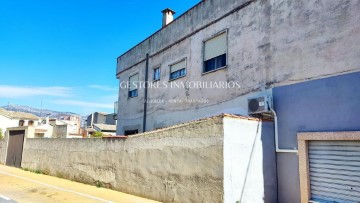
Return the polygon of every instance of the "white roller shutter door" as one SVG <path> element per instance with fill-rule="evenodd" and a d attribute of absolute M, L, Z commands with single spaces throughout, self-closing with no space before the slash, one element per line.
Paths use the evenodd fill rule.
<path fill-rule="evenodd" d="M 333 202 L 344 203 L 353 202 L 360 203 L 360 141 L 309 141 L 309 167 L 310 181 L 311 199 L 316 202 Z"/>

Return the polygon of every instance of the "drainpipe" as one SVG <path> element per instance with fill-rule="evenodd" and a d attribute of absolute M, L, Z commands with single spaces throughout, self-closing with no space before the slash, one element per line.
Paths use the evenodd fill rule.
<path fill-rule="evenodd" d="M 149 59 L 149 54 L 146 54 L 146 59 L 145 76 L 145 83 L 144 87 L 145 91 L 144 100 L 144 108 L 143 125 L 143 132 L 147 131 L 146 130 L 146 124 L 147 108 L 147 103 L 148 91 L 147 90 L 148 86 L 147 88 L 148 80 L 148 75 Z"/>
<path fill-rule="evenodd" d="M 271 108 L 270 109 L 274 116 L 275 128 L 275 138 L 276 152 L 279 153 L 298 153 L 298 150 L 294 149 L 280 149 L 279 146 L 278 130 L 278 126 L 277 115 L 275 111 Z"/>
<path fill-rule="evenodd" d="M 91 121 L 90 125 L 92 126 L 90 127 L 93 127 L 94 117 L 94 113 L 92 113 Z"/>

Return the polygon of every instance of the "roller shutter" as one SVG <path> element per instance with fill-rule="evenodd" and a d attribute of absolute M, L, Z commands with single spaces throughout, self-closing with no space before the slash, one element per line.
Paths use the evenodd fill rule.
<path fill-rule="evenodd" d="M 138 85 L 139 80 L 139 76 L 140 75 L 136 74 L 129 77 L 129 91 L 132 91 L 138 89 L 137 85 Z"/>
<path fill-rule="evenodd" d="M 170 66 L 171 70 L 169 71 L 172 73 L 176 71 L 180 70 L 184 68 L 186 68 L 186 60 L 183 60 L 179 62 Z"/>
<path fill-rule="evenodd" d="M 227 52 L 227 33 L 225 32 L 205 42 L 204 53 L 204 60 L 206 61 L 208 60 L 224 54 Z"/>
<path fill-rule="evenodd" d="M 354 202 L 359 203 L 360 201 L 360 141 L 309 141 L 309 167 L 310 181 L 311 199 L 315 202 L 350 203 Z"/>

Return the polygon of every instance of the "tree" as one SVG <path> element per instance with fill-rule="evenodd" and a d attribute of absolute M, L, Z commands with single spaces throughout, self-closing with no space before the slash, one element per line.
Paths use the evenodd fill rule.
<path fill-rule="evenodd" d="M 100 138 L 104 136 L 105 135 L 101 132 L 97 132 L 99 131 L 95 132 L 91 135 L 91 137 L 96 138 Z"/>

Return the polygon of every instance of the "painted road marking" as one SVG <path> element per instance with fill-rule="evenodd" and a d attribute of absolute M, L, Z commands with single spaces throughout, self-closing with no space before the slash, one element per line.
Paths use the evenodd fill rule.
<path fill-rule="evenodd" d="M 14 177 L 25 180 L 35 183 L 55 189 L 71 193 L 86 197 L 92 199 L 98 200 L 103 202 L 112 203 L 112 201 L 105 200 L 103 199 L 88 195 L 78 192 L 62 188 L 55 186 L 53 186 L 48 184 L 33 180 L 23 177 L 15 175 L 0 171 L 0 174 L 2 174 Z"/>

